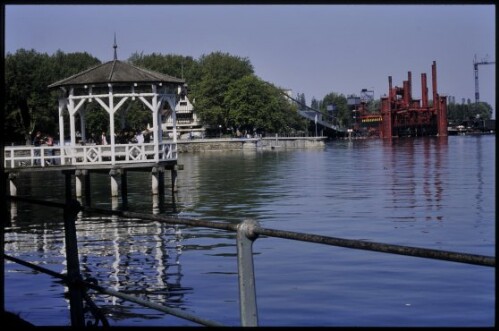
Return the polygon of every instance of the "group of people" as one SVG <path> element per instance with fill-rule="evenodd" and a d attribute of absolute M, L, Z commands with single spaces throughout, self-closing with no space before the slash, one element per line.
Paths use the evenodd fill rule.
<path fill-rule="evenodd" d="M 115 142 L 118 144 L 139 143 L 149 143 L 151 138 L 150 132 L 138 130 L 135 132 L 129 129 L 130 130 L 123 130 L 116 133 L 115 138 Z M 54 138 L 49 134 L 43 135 L 41 131 L 37 131 L 32 141 L 32 146 L 39 147 L 43 145 L 50 146 L 54 146 Z M 101 135 L 98 138 L 93 135 L 89 140 L 88 143 L 94 143 L 102 145 L 108 145 L 110 142 L 109 138 L 106 133 L 106 131 L 102 131 Z M 35 157 L 34 164 L 39 166 L 41 162 L 40 153 L 40 148 L 35 151 Z M 46 165 L 55 164 L 54 158 L 47 158 L 45 161 Z M 52 149 L 47 150 L 47 155 L 54 156 L 54 150 Z"/>
<path fill-rule="evenodd" d="M 50 134 L 44 135 L 42 135 L 41 131 L 37 131 L 35 137 L 34 137 L 32 142 L 33 146 L 38 147 L 45 145 L 50 146 L 54 146 L 54 139 Z M 36 165 L 40 165 L 41 162 L 39 156 L 40 158 L 40 150 L 35 150 L 35 156 L 37 156 L 34 161 L 35 166 Z M 49 165 L 54 163 L 54 161 L 51 157 L 45 160 L 45 164 Z M 52 156 L 54 155 L 54 151 L 53 149 L 49 149 L 48 151 L 48 155 Z"/>
<path fill-rule="evenodd" d="M 119 131 L 115 135 L 115 143 L 118 144 L 141 143 L 149 143 L 151 138 L 151 134 L 146 131 L 142 131 L 138 130 L 136 132 L 132 130 L 128 129 Z M 110 138 L 104 129 L 100 134 L 92 134 L 90 138 L 89 138 L 84 142 L 81 141 L 76 143 L 86 144 L 109 145 L 111 141 Z"/>
<path fill-rule="evenodd" d="M 137 130 L 135 133 L 133 130 L 123 130 L 117 132 L 115 136 L 115 141 L 117 144 L 140 143 L 150 143 L 150 134 L 146 131 Z M 101 138 L 100 136 L 99 142 L 101 145 L 105 145 L 109 144 L 109 139 L 106 133 L 106 131 L 102 131 Z"/>
<path fill-rule="evenodd" d="M 49 134 L 45 135 L 42 135 L 41 131 L 37 131 L 35 136 L 33 139 L 33 145 L 38 147 L 44 144 L 45 144 L 48 146 L 52 146 L 54 145 L 54 141 L 53 137 Z"/>

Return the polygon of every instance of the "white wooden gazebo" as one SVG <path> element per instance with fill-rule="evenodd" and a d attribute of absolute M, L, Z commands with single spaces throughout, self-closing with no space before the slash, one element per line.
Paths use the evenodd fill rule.
<path fill-rule="evenodd" d="M 142 69 L 115 59 L 49 85 L 49 88 L 58 88 L 61 93 L 59 100 L 59 138 L 61 142 L 65 141 L 64 123 L 65 113 L 69 114 L 69 125 L 70 149 L 61 149 L 65 157 L 61 157 L 61 165 L 67 164 L 68 160 L 72 164 L 131 164 L 139 162 L 146 162 L 176 159 L 176 132 L 172 134 L 173 142 L 163 142 L 163 134 L 161 126 L 163 110 L 167 104 L 170 109 L 174 111 L 179 96 L 182 92 L 184 80 L 163 74 Z M 150 111 L 152 119 L 152 139 L 150 143 L 125 144 L 117 144 L 116 139 L 115 117 L 119 116 L 123 124 L 127 110 L 133 100 L 140 100 Z M 77 132 L 81 133 L 81 141 L 86 142 L 85 116 L 87 111 L 85 105 L 92 102 L 97 102 L 107 113 L 109 117 L 109 145 L 98 145 L 78 144 L 77 139 Z M 78 125 L 75 119 L 77 114 L 80 120 Z M 174 121 L 176 121 L 175 112 L 173 111 Z M 172 129 L 176 131 L 176 124 Z"/>
<path fill-rule="evenodd" d="M 115 47 L 114 59 L 49 85 L 49 89 L 58 89 L 60 93 L 58 105 L 59 131 L 59 145 L 51 146 L 9 146 L 5 148 L 5 168 L 9 173 L 9 178 L 16 179 L 17 173 L 28 171 L 61 170 L 76 174 L 76 195 L 81 195 L 82 181 L 89 181 L 87 174 L 93 171 L 109 171 L 112 185 L 112 196 L 116 196 L 118 191 L 117 175 L 121 175 L 123 185 L 126 189 L 126 169 L 150 169 L 153 175 L 153 194 L 157 193 L 165 169 L 172 169 L 172 189 L 174 189 L 173 179 L 176 178 L 177 141 L 175 108 L 178 100 L 185 91 L 185 80 L 137 67 L 125 62 L 117 60 Z M 151 116 L 150 141 L 127 143 L 117 142 L 116 135 L 115 119 L 121 119 L 120 123 L 124 126 L 126 114 L 134 100 L 144 103 Z M 87 106 L 95 101 L 108 115 L 108 123 L 103 123 L 109 138 L 106 145 L 98 142 L 87 143 L 86 114 L 96 108 Z M 163 139 L 162 117 L 167 113 L 171 113 L 174 121 L 171 138 Z M 11 194 L 15 196 L 15 187 L 13 192 L 11 184 Z M 69 133 L 66 123 L 69 118 Z"/>

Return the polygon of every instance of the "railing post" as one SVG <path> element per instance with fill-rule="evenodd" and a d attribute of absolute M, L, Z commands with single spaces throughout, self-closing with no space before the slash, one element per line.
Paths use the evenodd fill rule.
<path fill-rule="evenodd" d="M 64 210 L 65 241 L 67 266 L 67 275 L 69 279 L 68 289 L 69 293 L 71 323 L 72 327 L 85 327 L 83 304 L 83 299 L 82 290 L 78 283 L 81 279 L 78 252 L 76 229 L 75 222 L 78 214 L 81 209 L 81 206 L 79 202 L 75 200 L 68 201 Z"/>
<path fill-rule="evenodd" d="M 259 236 L 254 233 L 254 229 L 259 226 L 258 222 L 254 220 L 246 220 L 237 226 L 237 250 L 240 302 L 241 326 L 258 326 L 258 316 L 256 298 L 255 280 L 254 273 L 252 245 L 253 241 Z"/>

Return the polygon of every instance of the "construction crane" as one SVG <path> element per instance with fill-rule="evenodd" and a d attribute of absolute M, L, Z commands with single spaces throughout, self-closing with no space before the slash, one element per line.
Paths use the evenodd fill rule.
<path fill-rule="evenodd" d="M 495 61 L 489 61 L 486 59 L 480 60 L 482 61 L 477 61 L 476 55 L 475 55 L 473 63 L 474 67 L 475 85 L 475 104 L 478 104 L 479 102 L 479 87 L 478 70 L 478 66 L 481 65 L 495 64 Z"/>

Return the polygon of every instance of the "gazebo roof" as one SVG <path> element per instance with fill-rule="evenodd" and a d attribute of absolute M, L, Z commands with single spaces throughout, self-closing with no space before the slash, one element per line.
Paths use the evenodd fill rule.
<path fill-rule="evenodd" d="M 185 80 L 164 74 L 140 68 L 118 60 L 114 60 L 96 66 L 54 83 L 47 87 L 52 88 L 67 86 L 88 85 L 95 85 L 113 83 L 174 83 L 181 84 L 185 83 Z"/>

